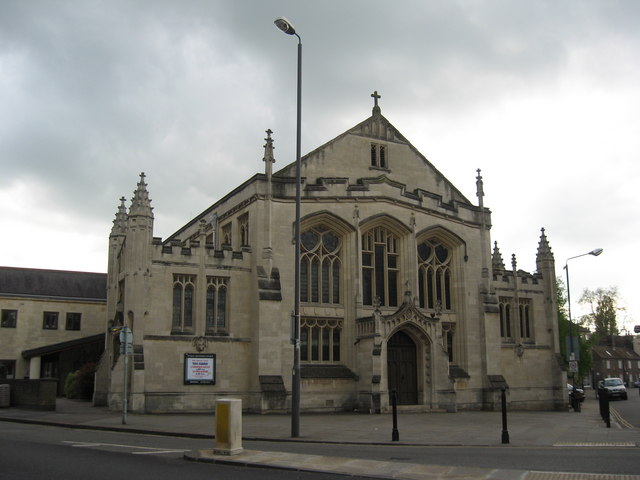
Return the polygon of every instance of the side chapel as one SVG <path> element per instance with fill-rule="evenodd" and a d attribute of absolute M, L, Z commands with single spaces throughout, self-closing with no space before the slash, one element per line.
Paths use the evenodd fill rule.
<path fill-rule="evenodd" d="M 477 202 L 471 202 L 433 166 L 382 114 L 375 91 L 372 116 L 301 158 L 301 411 L 389 411 L 391 390 L 397 390 L 398 403 L 423 411 L 456 411 L 460 409 L 499 409 L 501 389 L 506 386 L 511 409 L 562 409 L 566 404 L 566 377 L 559 354 L 554 258 L 543 228 L 539 239 L 535 274 L 517 269 L 515 255 L 507 267 L 497 246 L 490 241 L 491 215 L 483 203 L 483 179 L 478 169 L 476 180 Z M 295 162 L 276 172 L 272 132 L 267 129 L 263 173 L 256 174 L 165 239 L 153 237 L 154 215 L 143 173 L 128 210 L 122 197 L 109 238 L 107 326 L 111 333 L 126 325 L 133 331 L 127 402 L 133 412 L 212 411 L 219 397 L 240 397 L 245 412 L 289 412 L 293 355 L 291 320 L 294 298 L 294 227 L 296 195 Z M 95 402 L 122 409 L 124 363 L 117 334 L 110 333 L 97 375 Z"/>

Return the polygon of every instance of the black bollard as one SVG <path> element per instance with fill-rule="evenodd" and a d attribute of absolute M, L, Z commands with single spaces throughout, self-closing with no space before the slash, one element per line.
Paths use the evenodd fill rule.
<path fill-rule="evenodd" d="M 610 419 L 610 411 L 608 391 L 606 388 L 599 388 L 598 392 L 600 403 L 601 416 L 606 424 L 607 428 L 610 428 L 611 424 Z"/>
<path fill-rule="evenodd" d="M 397 393 L 394 388 L 391 393 L 392 409 L 393 424 L 392 435 L 392 441 L 399 441 L 399 432 L 397 426 Z"/>
<path fill-rule="evenodd" d="M 506 388 L 502 387 L 501 395 L 502 417 L 502 444 L 510 444 L 508 429 L 507 428 L 507 415 L 506 392 Z"/>

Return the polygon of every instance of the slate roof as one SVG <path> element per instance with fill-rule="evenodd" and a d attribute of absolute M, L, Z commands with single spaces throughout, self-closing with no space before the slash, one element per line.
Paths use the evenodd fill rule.
<path fill-rule="evenodd" d="M 76 299 L 106 301 L 107 295 L 107 275 L 103 273 L 97 273 L 35 269 L 8 267 L 0 267 L 0 296 L 49 297 L 47 298 Z"/>
<path fill-rule="evenodd" d="M 625 359 L 630 360 L 640 360 L 640 355 L 634 351 L 630 349 L 622 347 L 618 347 L 604 346 L 598 345 L 600 346 L 592 346 L 592 353 L 595 361 L 596 360 Z"/>

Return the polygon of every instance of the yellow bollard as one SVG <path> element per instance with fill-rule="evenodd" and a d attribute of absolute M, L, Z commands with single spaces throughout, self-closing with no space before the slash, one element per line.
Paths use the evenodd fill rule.
<path fill-rule="evenodd" d="M 214 454 L 229 455 L 235 455 L 243 452 L 242 443 L 242 408 L 240 399 L 220 399 L 216 401 L 216 409 L 215 413 L 216 421 L 216 433 L 215 437 L 216 443 L 214 450 Z"/>

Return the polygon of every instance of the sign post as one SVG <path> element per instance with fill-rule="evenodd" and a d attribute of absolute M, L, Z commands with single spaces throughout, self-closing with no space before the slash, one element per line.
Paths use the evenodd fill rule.
<path fill-rule="evenodd" d="M 128 397 L 128 357 L 132 354 L 133 348 L 133 339 L 131 330 L 127 325 L 120 330 L 120 353 L 124 355 L 123 396 L 123 403 L 122 424 L 127 424 Z"/>

